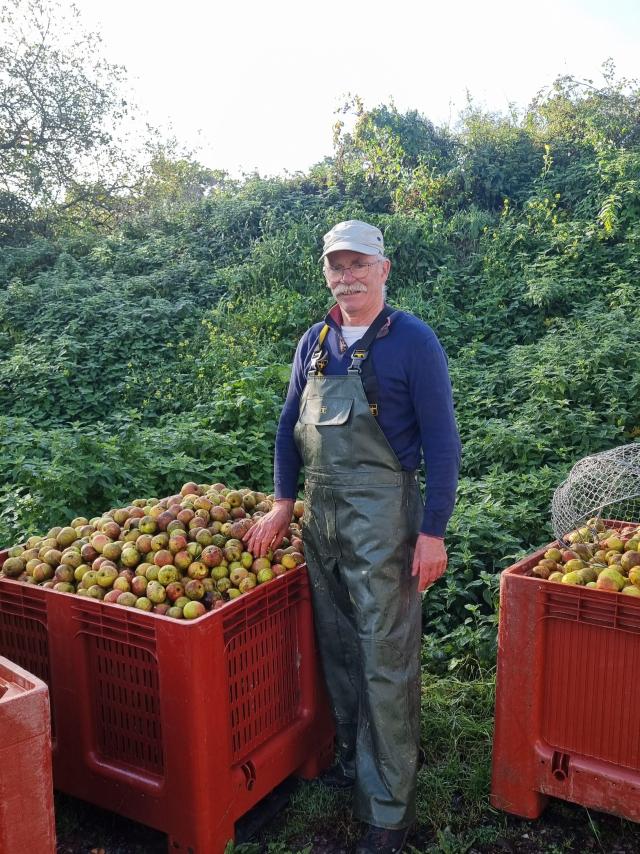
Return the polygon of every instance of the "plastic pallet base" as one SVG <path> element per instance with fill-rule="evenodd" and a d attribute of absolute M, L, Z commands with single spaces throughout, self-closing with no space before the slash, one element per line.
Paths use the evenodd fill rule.
<path fill-rule="evenodd" d="M 501 583 L 495 730 L 493 748 L 491 802 L 494 807 L 528 818 L 537 818 L 545 808 L 549 795 L 640 822 L 640 730 L 637 725 L 637 711 L 640 706 L 640 682 L 637 678 L 637 665 L 640 658 L 640 601 L 618 594 L 540 580 L 528 574 L 551 544 L 502 572 Z"/>
<path fill-rule="evenodd" d="M 29 664 L 49 685 L 52 712 L 54 785 L 57 789 L 167 833 L 170 851 L 197 854 L 220 854 L 234 834 L 235 822 L 291 774 L 313 778 L 332 761 L 333 727 L 316 661 L 310 598 L 306 569 L 301 566 L 221 608 L 193 621 L 182 621 L 7 580 L 0 580 L 0 652 Z"/>
<path fill-rule="evenodd" d="M 40 680 L 4 657 L 0 657 L 0 792 L 0 853 L 5 854 L 21 854 L 31 851 L 41 854 L 53 854 L 56 848 L 51 759 L 50 711 L 47 686 Z"/>

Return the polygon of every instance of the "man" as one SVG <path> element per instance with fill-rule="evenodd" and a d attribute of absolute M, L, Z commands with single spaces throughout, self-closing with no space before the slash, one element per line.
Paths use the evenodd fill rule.
<path fill-rule="evenodd" d="M 261 555 L 278 546 L 290 522 L 300 468 L 305 467 L 304 537 L 319 648 L 336 724 L 337 763 L 323 778 L 328 785 L 354 789 L 354 814 L 367 825 L 355 854 L 394 854 L 401 851 L 415 815 L 415 791 L 419 751 L 421 602 L 420 595 L 446 571 L 447 558 L 443 537 L 454 504 L 460 449 L 445 355 L 432 329 L 412 315 L 390 309 L 383 298 L 391 264 L 385 256 L 381 231 L 366 223 L 354 220 L 339 223 L 324 236 L 323 272 L 336 302 L 324 321 L 307 330 L 297 347 L 289 389 L 275 440 L 275 506 L 245 536 L 250 550 Z M 416 478 L 422 452 L 426 470 L 426 505 L 423 509 Z"/>

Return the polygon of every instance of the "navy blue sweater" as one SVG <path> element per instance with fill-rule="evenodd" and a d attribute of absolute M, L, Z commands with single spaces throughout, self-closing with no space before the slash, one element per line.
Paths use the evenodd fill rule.
<path fill-rule="evenodd" d="M 406 470 L 418 469 L 423 456 L 426 476 L 426 501 L 421 532 L 443 537 L 454 505 L 460 458 L 460 442 L 455 420 L 446 356 L 433 330 L 415 316 L 395 310 L 370 349 L 370 358 L 378 382 L 379 424 L 401 465 Z M 275 493 L 277 498 L 295 498 L 302 462 L 293 437 L 293 431 L 298 418 L 300 398 L 305 386 L 310 359 L 324 322 L 310 328 L 299 342 L 294 359 L 292 376 L 277 430 L 275 454 Z M 340 313 L 336 305 L 325 319 L 331 328 L 325 339 L 325 350 L 329 358 L 324 375 L 345 375 L 350 364 L 353 345 L 348 349 L 340 332 Z"/>

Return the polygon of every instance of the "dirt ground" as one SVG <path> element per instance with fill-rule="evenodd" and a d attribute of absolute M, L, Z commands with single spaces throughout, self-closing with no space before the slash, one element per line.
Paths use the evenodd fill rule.
<path fill-rule="evenodd" d="M 640 854 L 640 825 L 559 801 L 552 801 L 541 818 L 533 822 L 488 812 L 486 823 L 456 835 L 446 829 L 438 837 L 420 826 L 409 835 L 407 852 L 427 852 L 431 854 L 547 854 L 561 854 L 565 852 L 600 852 L 604 854 Z M 57 835 L 57 854 L 168 854 L 167 838 L 164 834 L 69 797 L 56 794 Z M 354 839 L 337 838 L 338 830 L 328 828 L 308 838 L 296 839 L 290 848 L 293 853 L 312 844 L 309 854 L 352 854 Z M 245 822 L 241 832 L 246 840 L 235 849 L 241 854 L 264 854 L 268 851 L 269 822 L 260 826 L 264 817 Z M 356 827 L 352 827 L 348 837 L 353 836 Z"/>

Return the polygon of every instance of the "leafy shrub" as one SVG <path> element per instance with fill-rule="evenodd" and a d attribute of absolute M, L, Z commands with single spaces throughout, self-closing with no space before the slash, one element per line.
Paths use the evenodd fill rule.
<path fill-rule="evenodd" d="M 338 128 L 336 154 L 302 176 L 266 180 L 253 176 L 237 183 L 209 174 L 210 193 L 165 200 L 158 186 L 109 233 L 76 225 L 59 237 L 0 249 L 0 537 L 5 544 L 81 513 L 94 513 L 137 496 L 169 494 L 186 479 L 219 479 L 270 489 L 274 435 L 296 341 L 310 324 L 322 318 L 330 302 L 318 262 L 323 235 L 337 220 L 366 218 L 383 228 L 392 265 L 388 301 L 421 317 L 436 330 L 448 354 L 464 454 L 458 501 L 448 532 L 450 570 L 424 600 L 425 660 L 429 668 L 469 676 L 490 670 L 494 660 L 498 573 L 518 556 L 550 539 L 549 508 L 553 491 L 577 458 L 640 437 L 640 360 L 636 278 L 640 254 L 638 89 L 608 77 L 602 89 L 583 87 L 571 77 L 557 81 L 522 118 L 487 116 L 472 110 L 455 133 L 436 128 L 413 110 L 403 116 L 394 106 L 367 111 L 356 101 L 357 125 L 351 135 Z M 168 164 L 166 176 L 180 175 L 180 164 Z"/>

